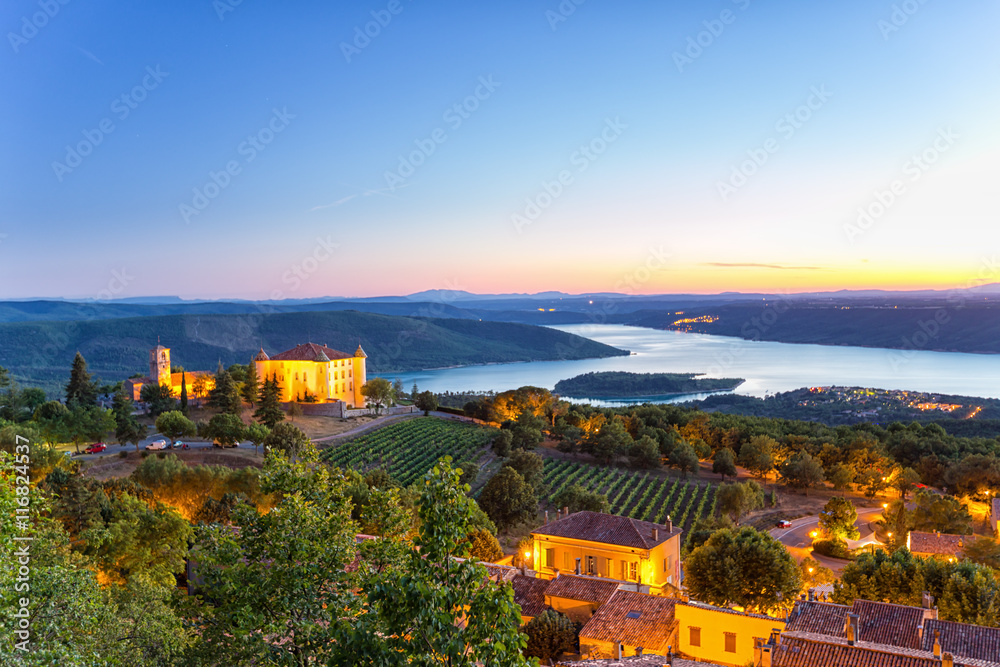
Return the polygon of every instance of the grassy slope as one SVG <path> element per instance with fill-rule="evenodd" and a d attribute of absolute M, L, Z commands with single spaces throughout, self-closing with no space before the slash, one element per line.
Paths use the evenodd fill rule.
<path fill-rule="evenodd" d="M 401 371 L 457 365 L 537 360 L 570 359 L 611 356 L 625 352 L 599 343 L 551 329 L 518 324 L 479 321 L 422 319 L 346 311 L 330 312 L 226 315 L 185 315 L 64 322 L 29 322 L 0 324 L 0 366 L 8 367 L 19 380 L 51 390 L 65 381 L 75 351 L 81 351 L 93 372 L 106 380 L 118 380 L 148 369 L 148 351 L 159 340 L 172 350 L 172 362 L 191 370 L 213 370 L 220 359 L 225 364 L 246 363 L 261 345 L 271 354 L 311 340 L 352 354 L 360 342 L 368 355 L 369 373 Z"/>

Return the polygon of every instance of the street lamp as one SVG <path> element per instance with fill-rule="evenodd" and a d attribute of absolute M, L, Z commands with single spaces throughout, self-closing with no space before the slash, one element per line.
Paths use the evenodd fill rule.
<path fill-rule="evenodd" d="M 818 536 L 818 532 L 816 531 L 812 531 L 810 534 L 813 539 L 817 538 Z"/>

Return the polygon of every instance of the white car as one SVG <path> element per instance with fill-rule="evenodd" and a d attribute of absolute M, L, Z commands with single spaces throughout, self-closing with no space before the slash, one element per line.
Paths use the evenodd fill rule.
<path fill-rule="evenodd" d="M 158 440 L 144 447 L 146 448 L 144 449 L 153 451 L 158 450 L 163 450 L 167 448 L 167 444 L 165 440 Z"/>

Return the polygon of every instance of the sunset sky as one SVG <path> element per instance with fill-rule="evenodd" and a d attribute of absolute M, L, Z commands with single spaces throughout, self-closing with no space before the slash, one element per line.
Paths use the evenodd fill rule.
<path fill-rule="evenodd" d="M 187 298 L 291 298 L 403 294 L 429 289 L 463 289 L 476 292 L 611 291 L 646 293 L 942 288 L 999 281 L 1000 179 L 1000 3 L 984 0 L 950 3 L 939 0 L 811 2 L 736 0 L 704 2 L 481 2 L 390 0 L 351 2 L 69 2 L 65 4 L 10 0 L 0 10 L 4 39 L 0 61 L 0 298 L 177 295 Z M 859 222 L 859 207 L 874 214 Z"/>

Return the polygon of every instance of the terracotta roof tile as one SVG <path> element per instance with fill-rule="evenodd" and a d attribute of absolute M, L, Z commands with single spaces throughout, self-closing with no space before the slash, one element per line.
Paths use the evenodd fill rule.
<path fill-rule="evenodd" d="M 910 531 L 908 538 L 908 545 L 911 552 L 919 554 L 930 554 L 960 557 L 964 552 L 964 545 L 969 536 L 915 531 Z"/>
<path fill-rule="evenodd" d="M 620 546 L 643 549 L 650 549 L 681 533 L 681 529 L 677 527 L 668 530 L 666 526 L 616 515 L 587 511 L 581 511 L 547 524 L 533 531 L 533 534 L 570 538 Z M 658 531 L 657 539 L 653 538 L 653 529 Z"/>
<path fill-rule="evenodd" d="M 539 615 L 550 608 L 544 600 L 546 590 L 550 584 L 549 580 L 525 576 L 518 574 L 510 582 L 514 590 L 514 600 L 521 608 L 521 615 L 534 617 Z"/>
<path fill-rule="evenodd" d="M 618 659 L 604 659 L 569 661 L 560 661 L 556 664 L 565 667 L 659 667 L 670 666 L 665 657 L 651 655 L 625 657 Z M 696 663 L 686 660 L 675 658 L 672 667 L 711 667 L 718 664 L 702 662 Z"/>
<path fill-rule="evenodd" d="M 351 355 L 325 346 L 312 343 L 305 343 L 297 346 L 289 350 L 275 355 L 270 358 L 271 360 L 288 361 L 298 360 L 303 361 L 314 361 L 322 352 L 329 360 L 351 358 Z"/>
<path fill-rule="evenodd" d="M 858 614 L 860 627 L 858 639 L 862 641 L 916 649 L 919 644 L 917 628 L 923 623 L 924 612 L 922 608 L 864 600 L 855 600 L 852 606 L 852 612 Z"/>
<path fill-rule="evenodd" d="M 577 600 L 603 605 L 618 590 L 619 582 L 611 580 L 580 575 L 561 575 L 551 581 L 544 595 Z"/>
<path fill-rule="evenodd" d="M 756 613 L 739 611 L 723 607 L 719 607 L 705 603 L 694 601 L 690 601 L 686 602 L 681 600 L 677 600 L 676 605 L 708 610 L 749 618 L 772 620 L 783 622 L 783 620 L 775 617 Z"/>
<path fill-rule="evenodd" d="M 847 616 L 851 609 L 847 606 L 824 602 L 798 600 L 795 604 L 786 627 L 787 631 L 796 631 L 841 637 L 845 636 L 844 630 Z"/>
<path fill-rule="evenodd" d="M 516 567 L 505 565 L 499 565 L 494 563 L 480 562 L 486 568 L 489 577 L 497 581 L 503 581 L 507 582 L 511 581 L 520 574 L 520 570 Z"/>
<path fill-rule="evenodd" d="M 596 611 L 580 632 L 580 637 L 609 642 L 620 642 L 626 646 L 641 647 L 652 652 L 664 652 L 675 630 L 674 609 L 675 599 L 628 591 L 619 590 L 604 604 Z"/>
<path fill-rule="evenodd" d="M 933 650 L 935 632 L 939 633 L 940 643 L 942 650 L 953 654 L 957 657 L 984 660 L 991 660 L 1000 663 L 1000 628 L 994 628 L 975 625 L 930 619 L 925 621 L 921 649 L 928 651 Z"/>
<path fill-rule="evenodd" d="M 874 645 L 861 641 L 852 646 L 848 645 L 845 639 L 833 638 L 805 633 L 786 633 L 781 638 L 778 646 L 774 648 L 772 655 L 772 667 L 940 667 L 941 662 L 928 653 L 893 647 Z"/>

